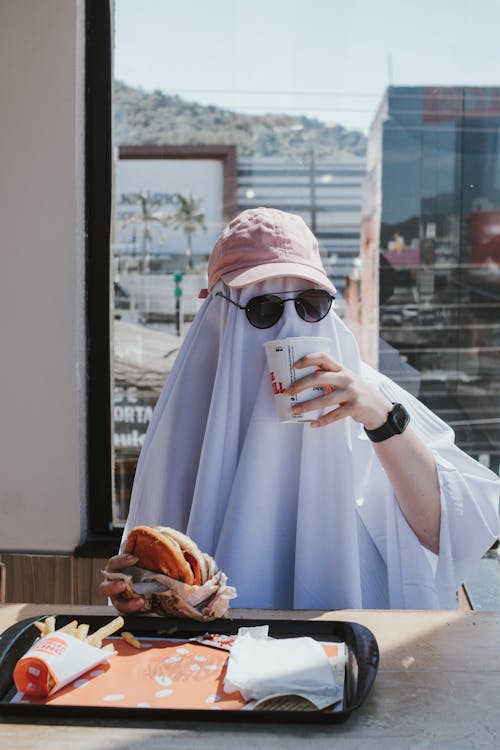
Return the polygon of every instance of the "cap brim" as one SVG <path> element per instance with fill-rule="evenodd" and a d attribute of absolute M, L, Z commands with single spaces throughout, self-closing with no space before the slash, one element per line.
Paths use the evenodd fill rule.
<path fill-rule="evenodd" d="M 257 265 L 247 269 L 241 269 L 223 274 L 221 278 L 226 285 L 233 288 L 239 288 L 265 280 L 274 278 L 287 277 L 295 277 L 306 280 L 319 285 L 335 294 L 336 290 L 334 286 L 327 276 L 319 270 L 306 266 L 295 263 L 286 263 L 282 263 L 270 264 L 272 263 Z"/>

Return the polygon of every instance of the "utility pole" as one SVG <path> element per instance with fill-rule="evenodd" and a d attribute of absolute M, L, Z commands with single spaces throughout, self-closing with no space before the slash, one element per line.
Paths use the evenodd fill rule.
<path fill-rule="evenodd" d="M 311 211 L 311 223 L 310 228 L 313 234 L 316 234 L 316 175 L 315 152 L 315 147 L 314 134 L 312 131 L 310 142 L 310 189 Z"/>
<path fill-rule="evenodd" d="M 179 272 L 174 273 L 175 288 L 174 292 L 175 298 L 175 317 L 176 335 L 180 337 L 181 335 L 181 305 L 182 289 L 180 285 L 183 277 L 183 274 Z"/>

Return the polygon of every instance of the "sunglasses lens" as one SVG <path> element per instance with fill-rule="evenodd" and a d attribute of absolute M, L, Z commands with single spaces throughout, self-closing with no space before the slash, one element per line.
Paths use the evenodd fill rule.
<path fill-rule="evenodd" d="M 324 290 L 319 289 L 315 289 L 302 292 L 298 295 L 295 301 L 296 311 L 303 320 L 307 322 L 316 322 L 324 318 L 329 312 L 332 302 L 332 298 L 330 294 Z"/>
<path fill-rule="evenodd" d="M 246 309 L 246 314 L 249 321 L 255 328 L 264 329 L 273 326 L 279 319 L 282 313 L 284 303 L 279 297 L 272 295 L 264 295 L 250 299 Z"/>

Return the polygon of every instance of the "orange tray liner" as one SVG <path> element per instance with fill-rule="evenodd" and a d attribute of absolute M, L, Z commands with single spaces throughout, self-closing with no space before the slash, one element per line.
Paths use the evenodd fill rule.
<path fill-rule="evenodd" d="M 239 692 L 225 693 L 223 687 L 229 652 L 193 642 L 158 639 L 140 639 L 142 646 L 140 650 L 133 647 L 120 638 L 111 638 L 104 642 L 113 644 L 117 652 L 108 662 L 94 668 L 51 696 L 42 699 L 19 694 L 14 701 L 40 705 L 71 705 L 75 706 L 182 709 L 239 710 L 246 704 Z M 322 644 L 328 656 L 336 656 L 339 648 L 334 644 Z"/>

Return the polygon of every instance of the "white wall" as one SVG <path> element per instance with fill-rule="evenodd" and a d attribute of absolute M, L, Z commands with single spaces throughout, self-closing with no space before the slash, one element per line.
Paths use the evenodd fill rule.
<path fill-rule="evenodd" d="M 0 551 L 70 551 L 80 540 L 85 482 L 84 472 L 83 315 L 83 123 L 84 21 L 82 0 L 9 0 L 0 3 L 0 448 Z"/>

